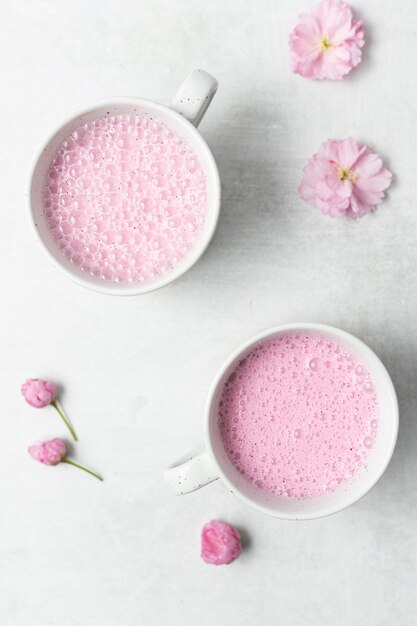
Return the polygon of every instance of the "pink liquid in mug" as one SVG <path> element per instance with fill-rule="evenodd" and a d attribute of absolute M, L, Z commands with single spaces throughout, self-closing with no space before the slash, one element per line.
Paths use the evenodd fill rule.
<path fill-rule="evenodd" d="M 207 183 L 205 174 L 197 156 L 185 141 L 162 123 L 140 112 L 135 115 L 107 115 L 89 122 L 75 130 L 63 143 L 54 156 L 46 175 L 43 188 L 44 209 L 52 236 L 61 251 L 76 267 L 93 276 L 107 281 L 123 283 L 136 283 L 159 278 L 172 270 L 185 258 L 200 237 L 205 225 L 207 210 Z"/>
<path fill-rule="evenodd" d="M 305 499 L 333 491 L 341 484 L 350 481 L 355 473 L 366 466 L 368 457 L 377 435 L 378 419 L 378 402 L 371 378 L 364 366 L 337 341 L 316 334 L 302 333 L 291 333 L 267 339 L 260 343 L 241 360 L 227 380 L 219 404 L 218 427 L 228 458 L 241 474 L 259 488 L 284 498 Z"/>

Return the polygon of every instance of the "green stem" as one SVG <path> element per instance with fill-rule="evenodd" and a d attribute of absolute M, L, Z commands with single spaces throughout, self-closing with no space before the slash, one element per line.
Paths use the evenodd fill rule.
<path fill-rule="evenodd" d="M 69 464 L 81 469 L 82 470 L 97 478 L 98 480 L 103 481 L 103 478 L 99 475 L 88 469 L 84 467 L 65 457 L 63 459 L 62 457 L 62 462 Z"/>
<path fill-rule="evenodd" d="M 75 441 L 78 441 L 77 435 L 76 435 L 74 430 L 69 422 L 63 413 L 60 409 L 55 400 L 51 402 L 51 405 L 55 408 L 67 427 Z"/>

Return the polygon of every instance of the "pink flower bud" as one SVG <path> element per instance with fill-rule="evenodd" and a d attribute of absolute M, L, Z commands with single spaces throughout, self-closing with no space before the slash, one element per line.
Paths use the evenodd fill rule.
<path fill-rule="evenodd" d="M 52 405 L 58 413 L 76 442 L 78 440 L 77 436 L 73 428 L 56 401 L 57 390 L 54 383 L 37 379 L 29 379 L 22 385 L 21 390 L 22 394 L 27 402 L 32 406 L 36 408 L 42 408 L 49 405 Z"/>
<path fill-rule="evenodd" d="M 57 438 L 43 443 L 38 443 L 33 445 L 28 448 L 28 451 L 32 458 L 37 461 L 46 465 L 56 465 L 62 461 L 66 454 L 66 445 L 63 440 Z"/>
<path fill-rule="evenodd" d="M 201 535 L 201 557 L 207 563 L 216 565 L 229 564 L 239 557 L 241 550 L 241 542 L 239 533 L 237 529 L 224 522 L 214 520 L 204 525 Z"/>
<path fill-rule="evenodd" d="M 43 443 L 38 443 L 34 444 L 27 449 L 33 459 L 43 464 L 50 466 L 56 465 L 62 462 L 78 468 L 88 473 L 101 481 L 104 481 L 102 477 L 96 473 L 82 466 L 68 458 L 66 456 L 67 451 L 65 442 L 62 439 L 57 438 Z"/>
<path fill-rule="evenodd" d="M 21 391 L 26 401 L 32 406 L 36 408 L 42 408 L 52 403 L 56 397 L 57 391 L 56 386 L 50 382 L 37 379 L 29 379 L 21 386 Z"/>

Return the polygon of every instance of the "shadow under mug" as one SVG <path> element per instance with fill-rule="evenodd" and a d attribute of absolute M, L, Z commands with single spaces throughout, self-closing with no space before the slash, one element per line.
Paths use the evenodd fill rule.
<path fill-rule="evenodd" d="M 237 349 L 227 360 L 216 376 L 208 395 L 205 414 L 205 451 L 198 454 L 190 454 L 179 460 L 164 472 L 164 477 L 170 488 L 177 496 L 190 493 L 220 478 L 231 491 L 247 504 L 260 511 L 281 519 L 299 520 L 316 518 L 335 513 L 354 503 L 369 491 L 381 477 L 389 463 L 395 447 L 398 429 L 398 404 L 394 386 L 388 373 L 381 361 L 371 349 L 359 339 L 346 332 L 330 326 L 308 323 L 300 323 L 279 326 L 265 331 L 249 340 Z M 284 335 L 290 332 L 309 332 L 337 341 L 360 360 L 368 369 L 376 391 L 379 405 L 378 434 L 368 459 L 367 468 L 353 476 L 352 481 L 340 485 L 336 490 L 317 497 L 301 500 L 284 499 L 256 487 L 242 476 L 230 461 L 223 445 L 218 426 L 218 408 L 225 382 L 241 359 L 245 357 L 258 343 L 270 337 Z"/>
<path fill-rule="evenodd" d="M 217 90 L 218 84 L 215 78 L 203 70 L 194 70 L 181 85 L 169 107 L 149 100 L 136 98 L 115 98 L 100 101 L 77 112 L 54 132 L 42 148 L 32 167 L 29 184 L 29 219 L 35 236 L 43 251 L 56 268 L 75 282 L 92 290 L 115 295 L 136 295 L 156 290 L 172 282 L 194 265 L 207 248 L 215 231 L 219 215 L 221 190 L 218 169 L 211 151 L 197 128 Z M 187 143 L 196 154 L 206 175 L 208 196 L 207 219 L 199 239 L 183 260 L 169 272 L 145 283 L 112 283 L 93 276 L 76 267 L 59 250 L 50 233 L 43 205 L 42 188 L 45 176 L 52 159 L 58 149 L 71 133 L 84 124 L 105 115 L 134 114 L 137 110 L 151 118 L 155 118 L 174 131 Z"/>

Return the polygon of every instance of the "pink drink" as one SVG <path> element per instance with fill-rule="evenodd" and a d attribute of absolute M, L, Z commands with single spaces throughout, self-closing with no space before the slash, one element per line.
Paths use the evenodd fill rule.
<path fill-rule="evenodd" d="M 219 405 L 218 427 L 229 459 L 241 474 L 259 488 L 285 498 L 306 499 L 334 490 L 342 483 L 347 483 L 360 468 L 364 468 L 377 433 L 378 419 L 378 404 L 372 381 L 364 366 L 339 343 L 321 335 L 297 332 L 264 340 L 243 358 L 228 378 Z"/>
<path fill-rule="evenodd" d="M 103 280 L 122 283 L 150 281 L 169 272 L 185 258 L 200 237 L 205 225 L 207 209 L 207 189 L 206 176 L 196 155 L 185 141 L 163 124 L 143 114 L 106 116 L 87 123 L 72 133 L 55 154 L 45 178 L 43 190 L 44 209 L 52 236 L 62 253 L 77 267 L 83 271 Z"/>

